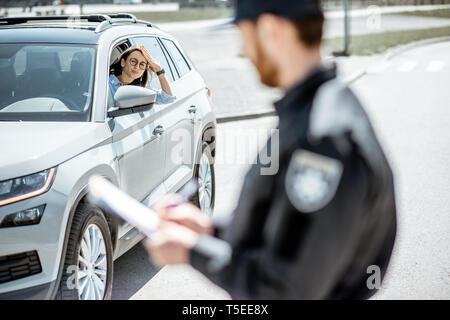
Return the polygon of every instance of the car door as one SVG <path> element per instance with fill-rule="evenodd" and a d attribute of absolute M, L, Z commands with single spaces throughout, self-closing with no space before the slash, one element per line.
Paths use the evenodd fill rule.
<path fill-rule="evenodd" d="M 139 201 L 148 200 L 148 195 L 156 193 L 161 194 L 165 194 L 164 179 L 165 151 L 165 139 L 159 119 L 162 110 L 161 106 L 154 104 L 150 110 L 142 112 L 122 116 L 111 119 L 108 122 L 111 128 L 113 136 L 113 147 L 117 157 L 120 174 L 120 179 L 121 189 Z"/>
<path fill-rule="evenodd" d="M 193 133 L 194 121 L 194 115 L 193 110 L 189 109 L 189 85 L 180 81 L 179 72 L 171 58 L 163 48 L 159 39 L 153 36 L 133 37 L 134 44 L 146 46 L 150 53 L 161 65 L 165 69 L 167 78 L 170 83 L 173 93 L 176 97 L 175 101 L 161 106 L 162 108 L 161 116 L 159 120 L 165 135 L 165 164 L 163 172 L 165 181 L 166 189 L 170 191 L 175 191 L 185 183 L 189 179 L 192 174 L 192 165 L 189 157 L 191 152 L 191 144 Z M 159 80 L 155 74 L 148 86 L 153 89 L 161 90 Z"/>
<path fill-rule="evenodd" d="M 173 83 L 173 89 L 176 93 L 179 103 L 175 106 L 165 115 L 163 119 L 167 132 L 166 155 L 166 163 L 165 172 L 166 186 L 168 190 L 176 190 L 180 184 L 184 184 L 192 175 L 194 162 L 193 159 L 195 152 L 197 137 L 197 132 L 196 128 L 200 125 L 199 120 L 199 115 L 200 107 L 196 100 L 196 96 L 201 86 L 194 72 L 191 72 L 192 68 L 174 41 L 164 38 L 160 38 L 161 43 L 165 53 L 175 69 L 179 78 Z"/>

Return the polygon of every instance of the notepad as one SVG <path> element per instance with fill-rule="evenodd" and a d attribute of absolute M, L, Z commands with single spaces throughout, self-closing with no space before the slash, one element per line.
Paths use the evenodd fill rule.
<path fill-rule="evenodd" d="M 93 175 L 89 180 L 89 192 L 88 199 L 95 205 L 109 212 L 116 214 L 150 238 L 158 227 L 159 221 L 158 215 L 155 211 L 136 200 L 118 188 L 106 179 L 98 175 Z"/>

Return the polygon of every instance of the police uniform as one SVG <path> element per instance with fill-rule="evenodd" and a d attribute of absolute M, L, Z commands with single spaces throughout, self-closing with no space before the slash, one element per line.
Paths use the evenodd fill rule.
<path fill-rule="evenodd" d="M 368 285 L 369 271 L 379 269 L 379 278 L 384 276 L 393 248 L 396 232 L 396 212 L 392 172 L 365 113 L 357 99 L 345 83 L 336 77 L 336 67 L 321 65 L 287 93 L 284 98 L 274 105 L 279 117 L 279 169 L 276 175 L 260 175 L 264 166 L 260 164 L 253 166 L 246 176 L 239 202 L 229 226 L 223 230 L 216 229 L 216 236 L 202 236 L 190 253 L 191 264 L 214 282 L 229 292 L 233 298 L 270 299 L 365 299 L 377 292 L 375 287 Z M 273 137 L 267 143 L 266 150 L 273 150 L 272 145 L 278 142 Z"/>

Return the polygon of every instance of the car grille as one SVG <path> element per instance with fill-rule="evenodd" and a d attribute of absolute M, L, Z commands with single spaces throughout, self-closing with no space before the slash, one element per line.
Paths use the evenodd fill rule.
<path fill-rule="evenodd" d="M 0 284 L 22 278 L 42 272 L 42 270 L 38 255 L 36 251 L 30 251 L 23 253 L 5 256 L 0 256 Z"/>

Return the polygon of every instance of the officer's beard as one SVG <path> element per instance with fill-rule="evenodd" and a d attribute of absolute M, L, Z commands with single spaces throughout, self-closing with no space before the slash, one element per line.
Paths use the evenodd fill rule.
<path fill-rule="evenodd" d="M 253 60 L 253 64 L 254 64 L 259 74 L 261 82 L 266 85 L 270 87 L 279 87 L 279 74 L 278 70 L 275 65 L 272 61 L 271 57 L 267 54 L 263 48 L 259 39 L 254 42 L 255 46 L 255 56 Z"/>

